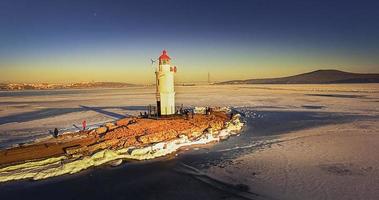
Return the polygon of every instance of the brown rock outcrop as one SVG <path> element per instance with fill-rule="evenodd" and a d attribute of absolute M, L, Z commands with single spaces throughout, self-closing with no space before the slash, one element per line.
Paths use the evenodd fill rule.
<path fill-rule="evenodd" d="M 107 132 L 108 130 L 108 128 L 103 126 L 104 127 L 100 127 L 96 129 L 96 133 L 99 134 L 103 134 Z"/>
<path fill-rule="evenodd" d="M 65 134 L 55 138 L 25 146 L 17 147 L 0 151 L 0 165 L 7 165 L 12 163 L 21 162 L 28 160 L 36 160 L 54 156 L 65 155 L 77 157 L 83 155 L 88 155 L 103 149 L 116 149 L 120 148 L 145 146 L 154 143 L 170 140 L 179 137 L 179 135 L 185 135 L 191 138 L 196 138 L 209 129 L 214 130 L 219 130 L 223 128 L 224 124 L 230 117 L 224 112 L 213 112 L 209 115 L 196 114 L 188 119 L 178 116 L 167 118 L 157 119 L 131 118 L 127 118 L 116 121 L 116 123 L 107 123 L 103 126 L 93 130 L 81 131 L 69 134 Z"/>

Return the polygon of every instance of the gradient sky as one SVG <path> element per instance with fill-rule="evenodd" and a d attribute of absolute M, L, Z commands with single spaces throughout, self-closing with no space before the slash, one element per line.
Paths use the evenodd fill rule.
<path fill-rule="evenodd" d="M 284 76 L 320 69 L 338 69 L 354 72 L 379 73 L 379 1 L 349 1 L 263 0 L 238 0 L 234 1 L 208 0 L 167 0 L 163 1 L 145 0 L 132 1 L 122 0 L 113 1 L 83 0 L 0 0 L 0 82 L 66 82 L 89 81 L 117 81 L 135 83 L 154 83 L 154 72 L 149 58 L 157 58 L 163 49 L 167 49 L 168 53 L 173 59 L 173 64 L 178 67 L 177 82 L 206 81 L 208 71 L 213 81 Z"/>

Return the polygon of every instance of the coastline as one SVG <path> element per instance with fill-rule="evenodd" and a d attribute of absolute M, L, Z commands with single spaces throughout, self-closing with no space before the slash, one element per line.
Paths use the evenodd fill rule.
<path fill-rule="evenodd" d="M 200 134 L 196 133 L 197 137 L 190 137 L 186 135 L 181 135 L 177 138 L 138 147 L 131 146 L 126 148 L 115 149 L 109 148 L 102 149 L 92 154 L 83 156 L 82 154 L 64 155 L 55 157 L 51 157 L 35 161 L 29 161 L 19 164 L 11 165 L 1 168 L 0 169 L 0 182 L 4 182 L 13 180 L 28 179 L 38 180 L 65 174 L 73 174 L 91 167 L 102 165 L 108 163 L 113 166 L 116 166 L 121 164 L 123 160 L 146 160 L 164 156 L 171 154 L 183 147 L 194 145 L 200 145 L 220 141 L 238 133 L 244 125 L 240 120 L 240 115 L 236 114 L 230 121 L 225 122 L 221 129 L 212 127 L 208 128 Z"/>

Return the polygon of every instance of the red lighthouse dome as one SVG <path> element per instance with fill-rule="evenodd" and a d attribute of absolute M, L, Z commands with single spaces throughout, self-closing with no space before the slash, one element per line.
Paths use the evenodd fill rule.
<path fill-rule="evenodd" d="M 163 49 L 162 54 L 159 58 L 160 64 L 166 64 L 167 63 L 168 64 L 170 59 L 172 59 L 167 55 L 167 51 L 165 49 L 164 51 Z"/>

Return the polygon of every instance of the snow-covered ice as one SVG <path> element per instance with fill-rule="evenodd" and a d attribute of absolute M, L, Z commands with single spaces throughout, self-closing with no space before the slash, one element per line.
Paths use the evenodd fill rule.
<path fill-rule="evenodd" d="M 235 185 L 241 184 L 247 187 L 250 192 L 275 199 L 377 199 L 379 192 L 379 131 L 379 84 L 326 84 L 324 85 L 240 85 L 180 86 L 176 87 L 177 105 L 194 106 L 231 106 L 245 118 L 246 124 L 241 135 L 216 144 L 206 150 L 182 152 L 189 155 L 196 154 L 196 162 L 192 160 L 186 164 L 196 168 L 208 177 Z M 137 114 L 144 110 L 145 105 L 154 104 L 154 87 L 136 87 L 136 88 L 68 91 L 61 93 L 46 95 L 39 95 L 38 91 L 31 95 L 13 96 L 2 93 L 0 100 L 0 143 L 3 147 L 48 136 L 50 130 L 56 127 L 66 130 L 75 130 L 74 124 L 79 126 L 84 118 L 90 126 L 116 119 L 127 114 Z M 176 159 L 185 162 L 179 155 Z"/>

